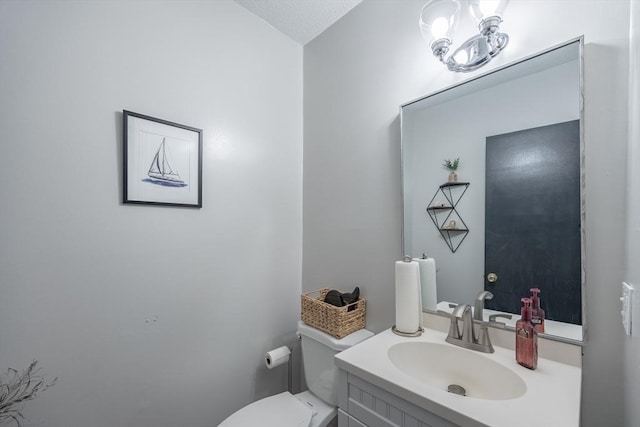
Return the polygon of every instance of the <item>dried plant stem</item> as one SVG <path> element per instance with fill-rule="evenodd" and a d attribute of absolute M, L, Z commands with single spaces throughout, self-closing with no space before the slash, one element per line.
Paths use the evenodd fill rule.
<path fill-rule="evenodd" d="M 37 360 L 34 360 L 27 369 L 20 373 L 17 370 L 9 368 L 7 371 L 6 378 L 0 379 L 0 424 L 13 422 L 16 426 L 21 426 L 20 420 L 26 419 L 21 412 L 24 403 L 28 401 L 36 398 L 38 394 L 55 385 L 57 378 L 47 384 L 43 375 L 39 374 L 40 368 L 36 369 Z"/>

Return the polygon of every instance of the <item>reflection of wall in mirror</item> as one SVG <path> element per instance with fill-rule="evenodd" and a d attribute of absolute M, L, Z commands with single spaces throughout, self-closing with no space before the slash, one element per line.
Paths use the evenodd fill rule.
<path fill-rule="evenodd" d="M 405 233 L 405 252 L 411 254 L 425 253 L 436 259 L 438 267 L 437 279 L 439 300 L 470 303 L 484 285 L 484 212 L 485 140 L 487 136 L 516 131 L 579 118 L 579 94 L 578 61 L 576 60 L 555 67 L 425 109 L 411 112 L 403 117 L 403 139 L 414 143 L 403 145 L 403 151 L 411 144 L 411 165 L 405 162 L 403 174 L 410 170 L 413 182 L 404 182 L 410 189 L 410 199 L 405 196 L 405 224 L 409 224 Z M 457 208 L 471 232 L 453 255 L 427 215 L 425 208 L 438 186 L 446 182 L 448 173 L 442 166 L 443 159 L 460 157 L 459 180 L 472 183 Z"/>

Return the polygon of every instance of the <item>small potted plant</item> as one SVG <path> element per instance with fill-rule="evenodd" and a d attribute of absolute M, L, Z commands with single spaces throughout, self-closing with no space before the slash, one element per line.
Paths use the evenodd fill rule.
<path fill-rule="evenodd" d="M 453 161 L 452 161 L 448 159 L 444 160 L 443 167 L 444 167 L 450 171 L 448 178 L 448 182 L 452 183 L 453 182 L 457 182 L 457 175 L 456 171 L 459 166 L 459 162 L 460 160 L 461 159 L 457 158 Z"/>
<path fill-rule="evenodd" d="M 34 360 L 27 369 L 20 373 L 14 369 L 9 368 L 5 376 L 0 378 L 0 425 L 12 423 L 19 427 L 22 425 L 20 421 L 25 419 L 21 412 L 24 404 L 28 401 L 35 399 L 38 394 L 53 386 L 58 378 L 47 384 L 44 376 L 39 374 L 39 370 L 36 366 L 38 362 Z"/>

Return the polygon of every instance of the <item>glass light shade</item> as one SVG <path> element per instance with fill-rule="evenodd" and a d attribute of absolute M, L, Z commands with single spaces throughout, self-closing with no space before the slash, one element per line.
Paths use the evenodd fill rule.
<path fill-rule="evenodd" d="M 501 18 L 509 0 L 470 0 L 470 10 L 475 19 L 479 23 L 485 19 L 490 17 L 497 16 Z"/>
<path fill-rule="evenodd" d="M 430 44 L 435 41 L 445 39 L 452 41 L 454 35 L 458 24 L 461 6 L 459 0 L 430 0 L 421 10 L 419 22 L 421 32 L 424 39 Z"/>

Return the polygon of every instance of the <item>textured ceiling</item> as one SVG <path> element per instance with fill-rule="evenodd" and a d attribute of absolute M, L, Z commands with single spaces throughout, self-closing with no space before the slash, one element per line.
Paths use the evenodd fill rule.
<path fill-rule="evenodd" d="M 239 4 L 263 19 L 286 35 L 303 45 L 310 41 L 343 16 L 363 0 L 234 0 Z"/>

